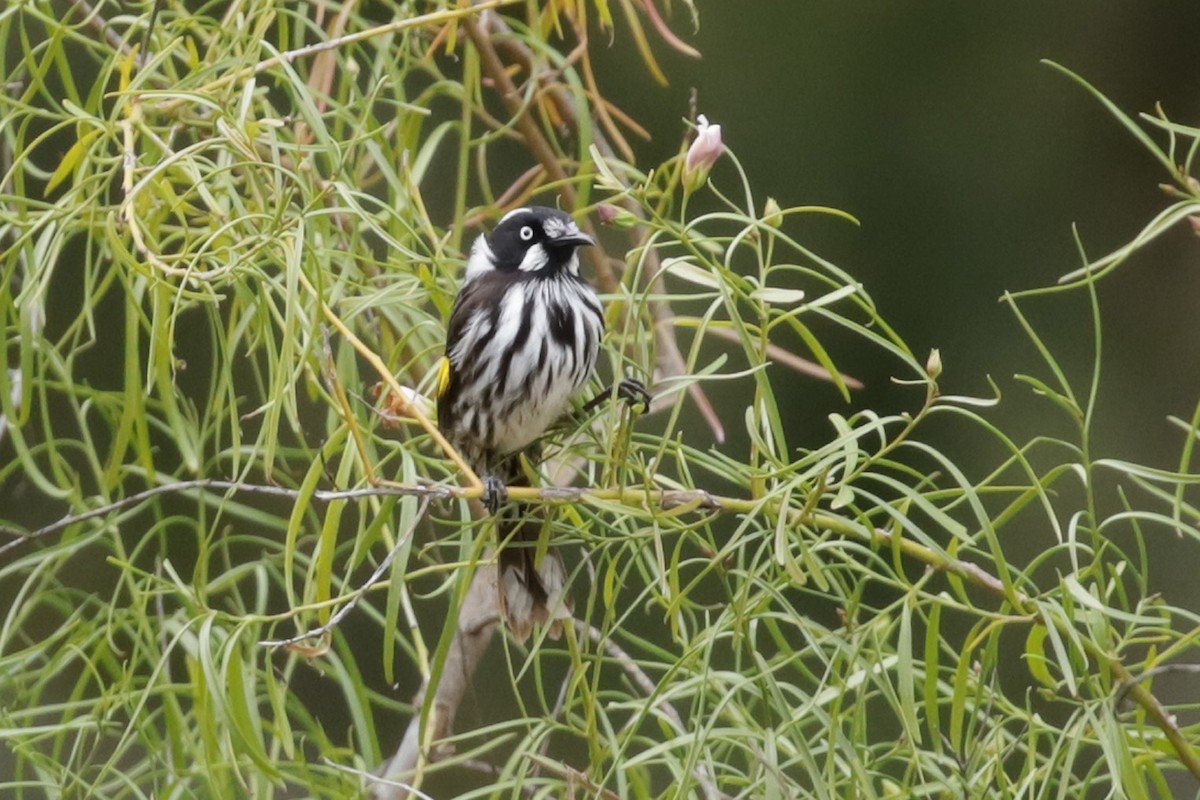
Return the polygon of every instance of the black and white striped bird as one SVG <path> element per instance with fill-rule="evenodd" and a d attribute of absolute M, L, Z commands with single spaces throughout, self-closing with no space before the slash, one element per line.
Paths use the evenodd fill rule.
<path fill-rule="evenodd" d="M 521 484 L 524 477 L 519 461 L 521 453 L 534 454 L 537 439 L 569 409 L 571 398 L 587 383 L 595 366 L 605 323 L 596 292 L 581 278 L 578 248 L 596 244 L 565 212 L 545 207 L 526 207 L 507 213 L 489 234 L 475 240 L 448 326 L 445 357 L 438 387 L 438 426 L 469 464 L 487 481 L 492 511 L 503 500 L 504 486 Z M 516 638 L 526 639 L 534 623 L 551 622 L 553 634 L 570 610 L 564 594 L 566 575 L 561 557 L 553 549 L 536 565 L 534 547 L 519 542 L 537 541 L 541 521 L 525 519 L 512 508 L 498 523 L 499 538 L 512 540 L 499 551 L 499 584 L 501 608 Z M 623 381 L 621 395 L 645 403 L 645 390 L 634 381 Z"/>

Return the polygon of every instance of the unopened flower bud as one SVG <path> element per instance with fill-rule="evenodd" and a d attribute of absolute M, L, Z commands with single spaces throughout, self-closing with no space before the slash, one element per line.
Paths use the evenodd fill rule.
<path fill-rule="evenodd" d="M 619 214 L 620 209 L 615 205 L 608 203 L 601 203 L 596 207 L 597 216 L 601 224 L 607 225 L 613 223 Z"/>
<path fill-rule="evenodd" d="M 928 357 L 925 368 L 927 376 L 932 380 L 936 381 L 942 372 L 943 366 L 939 349 L 932 348 Z"/>
<path fill-rule="evenodd" d="M 637 217 L 626 209 L 611 203 L 600 203 L 596 208 L 596 213 L 601 225 L 611 225 L 621 228 L 630 228 L 638 223 Z"/>
<path fill-rule="evenodd" d="M 1174 199 L 1185 199 L 1190 196 L 1173 184 L 1165 183 L 1159 183 L 1158 188 L 1166 195 Z"/>
<path fill-rule="evenodd" d="M 1187 219 L 1192 228 L 1194 234 L 1200 237 L 1200 215 L 1189 215 Z"/>
<path fill-rule="evenodd" d="M 764 222 L 772 227 L 778 228 L 783 223 L 783 215 L 782 210 L 777 201 L 772 197 L 768 197 L 765 203 L 763 217 Z"/>
<path fill-rule="evenodd" d="M 683 183 L 686 191 L 691 192 L 704 184 L 712 167 L 724 151 L 724 147 L 720 125 L 710 124 L 704 115 L 698 115 L 696 137 L 687 151 L 683 168 Z"/>

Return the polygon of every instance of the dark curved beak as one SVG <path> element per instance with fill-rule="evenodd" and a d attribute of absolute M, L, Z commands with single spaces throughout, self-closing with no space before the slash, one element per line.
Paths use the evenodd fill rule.
<path fill-rule="evenodd" d="M 547 245 L 555 248 L 564 247 L 594 246 L 596 242 L 594 238 L 588 234 L 582 231 L 572 231 L 546 240 Z"/>

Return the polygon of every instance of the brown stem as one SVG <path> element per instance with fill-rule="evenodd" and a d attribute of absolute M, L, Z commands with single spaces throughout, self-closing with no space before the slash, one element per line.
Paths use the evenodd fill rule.
<path fill-rule="evenodd" d="M 376 783 L 373 793 L 374 800 L 407 800 L 411 795 L 410 788 L 421 784 L 425 764 L 437 758 L 436 744 L 447 736 L 462 699 L 470 685 L 474 672 L 487 650 L 499 619 L 497 575 L 494 565 L 483 565 L 476 570 L 466 597 L 459 611 L 458 622 L 446 659 L 434 690 L 434 697 L 427 717 L 421 713 L 429 686 L 429 677 L 413 701 L 414 712 L 397 751 L 379 770 L 379 775 L 387 780 Z"/>

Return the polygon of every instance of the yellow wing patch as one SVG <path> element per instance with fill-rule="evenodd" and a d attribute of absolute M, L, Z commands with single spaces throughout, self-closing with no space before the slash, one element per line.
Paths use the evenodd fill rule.
<path fill-rule="evenodd" d="M 443 356 L 438 367 L 438 375 L 436 393 L 439 399 L 445 394 L 449 387 L 451 381 L 452 373 L 450 361 L 447 357 Z"/>

